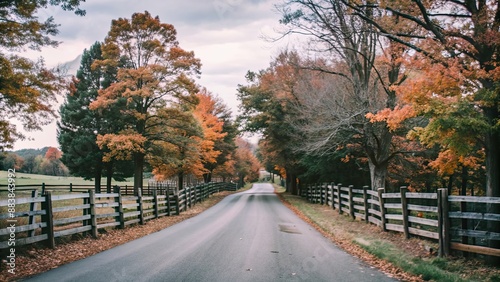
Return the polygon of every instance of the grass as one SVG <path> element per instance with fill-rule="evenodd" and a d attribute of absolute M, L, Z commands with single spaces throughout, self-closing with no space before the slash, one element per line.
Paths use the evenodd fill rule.
<path fill-rule="evenodd" d="M 350 245 L 360 248 L 379 259 L 386 261 L 407 273 L 414 275 L 425 281 L 500 281 L 500 269 L 493 267 L 488 267 L 484 262 L 472 261 L 459 258 L 440 258 L 436 256 L 418 255 L 418 252 L 409 251 L 408 246 L 423 248 L 419 244 L 430 246 L 436 249 L 435 242 L 431 241 L 412 238 L 405 249 L 402 237 L 385 232 L 380 232 L 372 228 L 368 228 L 365 222 L 354 220 L 347 216 L 339 215 L 337 211 L 333 211 L 327 206 L 309 203 L 303 198 L 286 193 L 283 187 L 275 185 L 276 191 L 288 202 L 309 220 L 329 235 L 339 246 L 344 247 Z"/>
<path fill-rule="evenodd" d="M 75 185 L 93 185 L 95 181 L 91 180 L 86 180 L 80 177 L 62 176 L 54 176 L 24 173 L 16 172 L 16 185 L 40 185 L 44 183 L 48 185 L 68 185 L 71 183 Z M 0 185 L 7 185 L 8 183 L 7 171 L 0 171 Z M 133 178 L 127 178 L 127 181 L 123 182 L 118 182 L 113 180 L 113 185 L 133 185 Z M 144 185 L 148 186 L 147 185 L 149 179 L 144 179 Z M 106 184 L 106 178 L 102 178 L 101 183 Z"/>
<path fill-rule="evenodd" d="M 459 273 L 453 273 L 453 263 L 443 258 L 435 258 L 423 259 L 418 257 L 414 257 L 399 249 L 394 245 L 386 241 L 376 240 L 369 241 L 367 242 L 359 239 L 354 242 L 358 244 L 365 250 L 379 258 L 387 261 L 407 272 L 421 277 L 424 281 L 441 281 L 446 282 L 473 281 L 471 280 L 461 278 Z"/>

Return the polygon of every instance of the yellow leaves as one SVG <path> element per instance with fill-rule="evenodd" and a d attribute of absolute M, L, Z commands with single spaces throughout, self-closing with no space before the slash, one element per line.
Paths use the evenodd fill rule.
<path fill-rule="evenodd" d="M 414 110 L 412 106 L 408 105 L 401 106 L 397 106 L 392 110 L 387 108 L 382 110 L 375 114 L 371 113 L 368 113 L 364 116 L 368 119 L 373 123 L 376 122 L 386 122 L 389 129 L 393 131 L 397 129 L 402 126 L 402 124 L 405 120 L 416 116 L 418 114 Z"/>
<path fill-rule="evenodd" d="M 106 152 L 103 157 L 103 161 L 108 162 L 114 159 L 119 160 L 131 160 L 134 153 L 145 153 L 144 145 L 147 139 L 142 135 L 131 132 L 123 132 L 120 134 L 115 134 L 97 135 L 97 142 L 98 147 Z"/>

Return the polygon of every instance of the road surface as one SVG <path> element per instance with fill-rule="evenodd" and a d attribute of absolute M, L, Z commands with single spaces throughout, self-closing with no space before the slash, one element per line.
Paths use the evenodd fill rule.
<path fill-rule="evenodd" d="M 255 184 L 251 190 L 229 196 L 216 205 L 197 216 L 158 232 L 130 242 L 79 261 L 68 264 L 29 279 L 26 281 L 107 281 L 264 281 L 395 281 L 339 249 L 282 204 L 273 192 L 273 187 L 269 184 Z"/>

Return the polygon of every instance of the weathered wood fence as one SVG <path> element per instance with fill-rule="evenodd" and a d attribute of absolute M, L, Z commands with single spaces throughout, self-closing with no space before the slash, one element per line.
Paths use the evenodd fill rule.
<path fill-rule="evenodd" d="M 47 184 L 43 183 L 38 185 L 29 184 L 25 185 L 16 185 L 16 191 L 31 191 L 37 189 L 41 190 L 43 195 L 43 191 L 48 190 L 56 191 L 79 192 L 86 192 L 91 189 L 98 193 L 99 191 L 112 193 L 113 189 L 112 187 L 109 192 L 105 184 L 101 185 L 100 190 L 96 190 L 94 185 L 82 184 L 73 184 L 71 183 L 63 185 L 59 185 Z M 142 188 L 142 195 L 152 195 L 155 189 L 157 194 L 167 194 L 172 191 L 176 189 L 177 185 L 176 184 L 157 182 L 154 182 L 146 184 L 148 185 Z M 132 185 L 125 185 L 120 186 L 123 195 L 134 195 L 134 189 Z M 6 192 L 8 188 L 8 184 L 0 184 L 0 192 Z M 203 183 L 198 183 L 191 186 L 197 186 Z"/>
<path fill-rule="evenodd" d="M 128 225 L 136 223 L 144 224 L 149 220 L 164 216 L 177 215 L 204 200 L 214 193 L 225 190 L 236 190 L 236 185 L 231 183 L 208 183 L 182 189 L 178 194 L 168 193 L 161 195 L 152 189 L 151 195 L 143 195 L 131 196 L 123 194 L 121 188 L 116 185 L 114 193 L 97 193 L 92 189 L 82 193 L 60 194 L 50 190 L 45 190 L 44 194 L 39 195 L 38 190 L 33 190 L 30 197 L 14 197 L 14 201 L 0 200 L 0 250 L 13 247 L 12 240 L 18 246 L 40 242 L 45 242 L 51 249 L 55 247 L 55 238 L 76 234 L 90 234 L 94 237 L 98 238 L 98 230 L 108 227 L 124 228 Z"/>
<path fill-rule="evenodd" d="M 376 191 L 371 190 L 366 186 L 361 189 L 356 189 L 352 186 L 345 187 L 340 184 L 311 184 L 301 186 L 301 196 L 306 198 L 311 202 L 330 206 L 341 214 L 345 214 L 353 218 L 377 225 L 384 231 L 390 230 L 404 233 L 405 237 L 418 236 L 438 240 L 439 244 L 439 256 L 449 255 L 450 249 L 467 252 L 496 256 L 500 256 L 500 249 L 488 247 L 493 241 L 500 241 L 500 233 L 491 231 L 490 227 L 495 224 L 500 224 L 500 214 L 492 213 L 494 205 L 500 205 L 500 197 L 454 196 L 448 194 L 448 189 L 438 189 L 436 193 L 410 193 L 406 187 L 402 187 L 398 193 L 386 193 L 382 187 Z"/>

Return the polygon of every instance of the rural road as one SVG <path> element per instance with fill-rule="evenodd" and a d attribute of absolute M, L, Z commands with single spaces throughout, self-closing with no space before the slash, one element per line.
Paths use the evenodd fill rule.
<path fill-rule="evenodd" d="M 229 196 L 216 205 L 199 215 L 156 233 L 149 235 L 82 260 L 71 263 L 26 280 L 27 281 L 104 281 L 108 282 L 121 281 L 302 281 L 396 281 L 342 251 L 284 206 L 273 192 L 273 187 L 269 184 L 255 184 L 251 190 Z"/>

